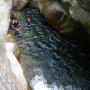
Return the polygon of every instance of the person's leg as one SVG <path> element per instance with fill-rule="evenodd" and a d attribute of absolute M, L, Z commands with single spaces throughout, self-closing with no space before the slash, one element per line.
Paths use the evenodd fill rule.
<path fill-rule="evenodd" d="M 18 37 L 18 32 L 15 32 L 15 37 Z"/>
<path fill-rule="evenodd" d="M 15 32 L 15 37 L 17 34 L 17 32 Z"/>
<path fill-rule="evenodd" d="M 18 32 L 17 37 L 20 38 L 23 36 L 19 33 L 21 32 Z"/>

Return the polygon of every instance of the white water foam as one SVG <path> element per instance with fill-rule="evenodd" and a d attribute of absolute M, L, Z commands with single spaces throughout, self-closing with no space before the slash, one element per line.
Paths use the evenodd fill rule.
<path fill-rule="evenodd" d="M 76 88 L 71 85 L 67 85 L 67 86 L 60 85 L 59 88 L 54 82 L 52 85 L 48 85 L 47 82 L 47 81 L 44 76 L 40 69 L 36 69 L 38 70 L 34 70 L 40 73 L 38 74 L 32 79 L 30 84 L 33 89 L 34 90 L 81 90 L 81 88 Z"/>

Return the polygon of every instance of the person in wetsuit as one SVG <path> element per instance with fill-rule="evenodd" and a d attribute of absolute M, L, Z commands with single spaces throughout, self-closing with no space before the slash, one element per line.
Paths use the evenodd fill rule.
<path fill-rule="evenodd" d="M 15 20 L 11 20 L 10 25 L 10 29 L 15 30 L 17 27 L 18 29 L 19 24 L 18 19 L 13 19 Z"/>
<path fill-rule="evenodd" d="M 17 15 L 15 11 L 11 11 L 10 24 L 10 29 L 15 30 L 17 27 L 18 29 L 19 23 L 19 19 L 18 21 Z"/>
<path fill-rule="evenodd" d="M 29 15 L 27 18 L 27 21 L 25 25 L 25 28 L 30 28 L 31 26 L 31 17 Z"/>

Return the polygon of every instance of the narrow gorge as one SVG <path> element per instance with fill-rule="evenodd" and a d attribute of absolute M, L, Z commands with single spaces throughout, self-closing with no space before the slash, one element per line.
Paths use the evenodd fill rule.
<path fill-rule="evenodd" d="M 0 68 L 0 90 L 90 90 L 90 77 L 89 79 L 90 73 L 90 41 L 90 10 L 89 3 L 90 5 L 90 0 L 84 0 L 86 1 L 80 0 L 0 0 Z M 20 35 L 22 36 L 18 38 L 15 35 L 15 31 L 10 29 L 10 25 L 11 15 L 14 11 L 19 21 Z M 28 16 L 31 18 L 31 23 L 29 28 L 25 28 L 25 24 Z"/>

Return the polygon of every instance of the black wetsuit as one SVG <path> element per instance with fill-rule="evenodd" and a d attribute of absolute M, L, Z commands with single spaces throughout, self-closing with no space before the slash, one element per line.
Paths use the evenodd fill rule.
<path fill-rule="evenodd" d="M 29 23 L 27 20 L 26 27 L 29 28 L 31 27 L 31 20 Z"/>

